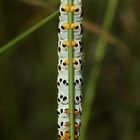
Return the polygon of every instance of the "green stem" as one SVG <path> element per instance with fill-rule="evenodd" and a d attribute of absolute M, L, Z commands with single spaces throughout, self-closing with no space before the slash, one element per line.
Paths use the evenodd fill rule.
<path fill-rule="evenodd" d="M 15 45 L 28 36 L 39 28 L 45 24 L 50 20 L 55 17 L 58 13 L 58 11 L 55 12 L 49 16 L 45 18 L 30 28 L 29 29 L 22 33 L 18 36 L 12 40 L 8 43 L 0 47 L 0 54 L 4 53 L 6 51 L 10 48 Z"/>
<path fill-rule="evenodd" d="M 92 110 L 92 105 L 94 100 L 96 88 L 98 77 L 99 79 L 101 69 L 101 65 L 103 61 L 105 54 L 107 46 L 107 42 L 101 37 L 100 37 L 97 43 L 97 49 L 94 56 L 93 60 L 95 64 L 94 65 L 91 73 L 88 80 L 87 86 L 85 92 L 85 97 L 83 107 L 83 112 L 84 112 L 82 116 L 82 122 L 81 133 L 80 140 L 86 140 L 86 132 L 88 127 L 88 123 L 90 118 L 90 115 L 93 109 Z M 105 31 L 109 31 L 112 25 L 116 10 L 119 0 L 109 0 L 107 9 L 104 20 L 103 25 L 103 30 Z"/>
<path fill-rule="evenodd" d="M 73 47 L 69 47 L 68 52 L 68 58 L 70 62 L 69 66 L 68 69 L 68 73 L 69 89 L 69 106 L 70 114 L 69 118 L 70 124 L 70 140 L 75 140 L 75 136 L 74 123 L 75 123 L 74 110 L 75 105 L 74 100 L 74 72 L 73 63 L 70 63 L 73 62 L 73 58 L 74 56 L 73 51 Z M 68 41 L 73 41 L 73 31 L 71 28 L 68 32 Z M 73 21 L 73 14 L 74 13 L 70 12 L 68 14 L 68 23 L 72 23 Z M 73 5 L 73 0 L 68 0 L 68 5 Z"/>
<path fill-rule="evenodd" d="M 128 114 L 127 113 L 128 117 L 126 120 L 126 125 L 124 129 L 124 132 L 123 132 L 121 140 L 132 140 L 134 135 L 134 133 L 136 126 L 137 122 L 137 118 L 135 117 L 134 112 Z"/>

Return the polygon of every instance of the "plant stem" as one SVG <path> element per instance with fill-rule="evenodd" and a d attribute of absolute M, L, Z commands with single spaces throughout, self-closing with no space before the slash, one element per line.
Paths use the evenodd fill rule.
<path fill-rule="evenodd" d="M 81 133 L 80 140 L 86 140 L 86 131 L 88 127 L 88 123 L 90 118 L 90 115 L 93 109 L 92 110 L 92 105 L 94 100 L 96 88 L 98 77 L 99 79 L 101 69 L 101 65 L 104 58 L 107 46 L 107 41 L 101 36 L 98 41 L 97 44 L 97 49 L 94 56 L 93 61 L 94 61 L 94 65 L 91 73 L 88 80 L 87 86 L 85 91 L 85 95 L 83 107 L 83 112 L 84 112 L 82 116 L 82 120 Z M 103 24 L 103 30 L 105 31 L 109 31 L 113 22 L 113 19 L 115 15 L 116 10 L 119 0 L 109 0 L 106 13 L 105 16 Z"/>
<path fill-rule="evenodd" d="M 128 114 L 127 113 L 128 117 L 126 120 L 126 125 L 124 129 L 124 132 L 122 134 L 121 140 L 132 140 L 134 135 L 134 133 L 136 126 L 137 122 L 137 118 L 135 116 L 134 112 L 132 111 L 133 112 Z"/>
<path fill-rule="evenodd" d="M 73 52 L 73 48 L 71 45 L 68 50 L 68 58 L 70 62 L 69 66 L 68 67 L 68 73 L 69 89 L 69 106 L 70 114 L 69 118 L 70 124 L 70 140 L 75 140 L 75 136 L 74 123 L 75 123 L 74 110 L 75 105 L 74 100 L 74 73 L 73 62 L 72 64 L 73 60 L 73 56 L 74 56 Z M 68 41 L 73 41 L 73 30 L 71 29 L 69 30 L 68 31 Z M 73 21 L 73 14 L 74 13 L 70 12 L 68 14 L 68 23 L 72 23 Z M 73 0 L 68 0 L 68 5 L 73 5 Z"/>
<path fill-rule="evenodd" d="M 58 13 L 58 11 L 55 12 L 49 16 L 45 18 L 30 28 L 24 32 L 19 35 L 15 38 L 6 44 L 0 47 L 0 54 L 4 53 L 6 51 L 10 48 L 18 43 L 28 36 L 34 32 L 39 28 L 55 17 Z"/>

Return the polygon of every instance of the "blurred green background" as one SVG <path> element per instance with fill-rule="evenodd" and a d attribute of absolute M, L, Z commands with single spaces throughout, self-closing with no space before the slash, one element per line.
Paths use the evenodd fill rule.
<path fill-rule="evenodd" d="M 6 52 L 0 55 L 0 140 L 57 140 L 57 111 L 56 113 L 57 104 L 56 100 L 57 96 L 56 80 L 57 74 L 57 31 L 58 17 L 56 17 L 50 21 L 31 35 Z M 86 140 L 140 140 L 140 59 L 140 1 L 136 0 L 124 0 L 119 2 L 119 3 L 110 33 L 110 38 L 108 38 L 108 45 L 103 64 L 101 68 L 101 74 L 98 80 L 95 98 L 94 98 L 87 132 L 86 136 Z M 6 44 L 10 40 L 59 8 L 59 0 L 0 0 L 0 45 Z M 84 80 L 83 96 L 86 96 L 85 89 L 93 64 L 93 54 L 94 56 L 97 41 L 100 36 L 101 27 L 108 2 L 108 0 L 84 0 L 84 33 L 83 38 L 84 54 L 84 70 L 83 74 Z M 112 38 L 117 40 L 116 43 L 112 42 Z M 105 31 L 105 37 L 107 34 Z"/>

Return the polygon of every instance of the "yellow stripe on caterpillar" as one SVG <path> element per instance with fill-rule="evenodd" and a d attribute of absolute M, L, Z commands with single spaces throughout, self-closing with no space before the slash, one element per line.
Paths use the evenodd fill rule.
<path fill-rule="evenodd" d="M 76 5 L 71 5 L 73 6 L 69 5 L 65 5 L 62 7 L 62 11 L 67 12 L 75 12 L 76 8 L 77 9 Z"/>
<path fill-rule="evenodd" d="M 70 115 L 70 113 L 69 109 L 66 109 L 65 112 L 67 115 Z M 79 114 L 79 111 L 77 110 L 74 111 L 75 116 Z"/>
<path fill-rule="evenodd" d="M 69 47 L 76 47 L 74 46 L 78 45 L 76 41 L 65 41 L 63 44 L 64 46 Z"/>
<path fill-rule="evenodd" d="M 73 58 L 72 62 L 68 59 L 66 59 L 63 63 L 63 65 L 76 64 L 77 63 L 76 59 Z"/>
<path fill-rule="evenodd" d="M 80 124 L 79 126 L 76 122 L 74 125 L 75 128 L 77 128 L 75 129 L 80 128 Z M 68 122 L 66 122 L 64 126 L 69 127 L 71 124 Z"/>
<path fill-rule="evenodd" d="M 66 133 L 65 131 L 65 134 L 58 139 L 60 140 L 70 140 L 70 135 L 68 130 Z"/>
<path fill-rule="evenodd" d="M 61 27 L 62 29 L 69 30 L 71 29 L 72 30 L 76 28 L 78 26 L 74 23 L 64 23 Z"/>
<path fill-rule="evenodd" d="M 65 131 L 65 134 L 59 138 L 57 139 L 62 140 L 70 140 L 70 134 L 68 130 L 66 133 Z M 75 140 L 78 140 L 79 137 L 76 133 L 75 136 Z"/>

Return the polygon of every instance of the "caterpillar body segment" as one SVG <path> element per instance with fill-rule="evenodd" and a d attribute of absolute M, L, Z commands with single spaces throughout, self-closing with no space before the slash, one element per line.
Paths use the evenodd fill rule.
<path fill-rule="evenodd" d="M 82 5 L 82 1 L 84 0 L 74 0 L 73 3 L 78 5 Z M 68 0 L 60 0 L 61 4 L 68 4 Z"/>
<path fill-rule="evenodd" d="M 78 58 L 74 58 L 72 62 L 68 60 L 70 59 L 67 58 L 59 59 L 58 66 L 58 71 L 64 75 L 67 75 L 68 73 L 68 66 L 71 62 L 72 64 L 73 62 L 74 68 L 75 77 L 77 77 L 79 73 L 80 76 L 83 65 L 82 67 L 82 58 L 80 57 L 76 57 Z"/>
<path fill-rule="evenodd" d="M 67 92 L 67 90 L 59 89 L 57 100 L 58 104 L 61 104 L 65 105 L 69 104 L 68 90 Z M 82 100 L 81 89 L 77 90 L 75 90 L 76 94 L 75 95 L 75 103 L 76 105 L 80 104 Z"/>
<path fill-rule="evenodd" d="M 69 105 L 68 104 L 62 105 L 64 104 L 59 103 L 57 111 L 58 116 L 62 118 L 68 118 L 70 114 L 69 109 Z M 82 111 L 82 107 L 80 102 L 78 105 L 75 105 L 75 110 L 74 111 L 75 117 L 76 119 L 80 119 L 80 118 Z"/>
<path fill-rule="evenodd" d="M 73 47 L 74 55 L 75 58 L 81 57 L 83 49 L 82 46 L 81 39 L 72 41 L 73 42 L 69 42 L 68 40 L 61 40 L 61 38 L 58 42 L 58 53 L 59 59 L 63 58 L 61 59 L 67 58 L 68 54 L 67 56 L 68 50 L 69 47 Z"/>
<path fill-rule="evenodd" d="M 62 75 L 64 76 L 58 76 L 57 81 L 57 85 L 58 89 L 63 91 L 64 89 L 64 91 L 68 90 L 69 83 L 68 78 L 68 76 L 66 75 Z M 75 87 L 74 87 L 76 91 L 81 90 L 83 82 L 82 75 L 80 74 L 76 76 L 75 77 L 73 84 Z"/>

